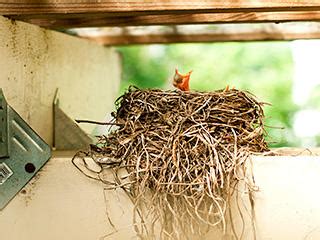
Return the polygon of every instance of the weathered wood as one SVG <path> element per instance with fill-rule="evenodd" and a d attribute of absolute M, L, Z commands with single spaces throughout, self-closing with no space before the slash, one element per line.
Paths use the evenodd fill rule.
<path fill-rule="evenodd" d="M 253 29 L 252 30 L 248 29 L 247 31 L 229 31 L 223 32 L 219 31 L 215 32 L 213 31 L 206 33 L 190 33 L 186 32 L 174 33 L 162 33 L 142 34 L 136 35 L 128 33 L 122 35 L 92 36 L 85 36 L 83 37 L 103 45 L 117 45 L 140 44 L 158 44 L 181 43 L 194 43 L 217 42 L 244 41 L 278 41 L 282 40 L 286 41 L 300 39 L 320 39 L 320 31 L 307 29 L 302 31 L 298 31 L 273 29 Z"/>
<path fill-rule="evenodd" d="M 18 1 L 10 0 L 0 2 L 0 14 L 10 15 L 15 14 L 48 14 L 53 13 L 57 14 L 80 13 L 127 13 L 127 15 L 138 13 L 142 11 L 153 12 L 182 11 L 201 12 L 218 12 L 261 11 L 286 11 L 309 10 L 320 10 L 320 2 L 317 0 L 241 0 L 236 1 L 232 0 L 219 0 L 211 1 L 163 0 L 159 1 L 155 0 L 102 0 L 93 2 L 89 0 L 76 0 L 72 1 L 68 0 L 62 0 L 58 1 L 52 0 L 45 1 L 39 0 L 22 0 Z"/>
<path fill-rule="evenodd" d="M 247 0 L 241 0 L 237 1 L 229 0 L 201 1 L 192 1 L 182 0 L 170 1 L 166 0 L 158 1 L 154 0 L 144 1 L 134 0 L 111 1 L 103 0 L 96 2 L 92 2 L 89 0 L 78 0 L 72 1 L 68 0 L 52 1 L 28 0 L 12 1 L 0 2 L 0 15 L 5 15 L 14 19 L 18 19 L 37 24 L 41 26 L 58 28 L 100 26 L 117 26 L 167 24 L 213 23 L 230 22 L 257 22 L 276 21 L 280 22 L 285 21 L 303 21 L 320 20 L 320 2 L 316 0 L 270 0 L 266 1 L 260 0 L 253 1 Z"/>
<path fill-rule="evenodd" d="M 218 42 L 243 41 L 267 41 L 286 40 L 309 39 L 320 39 L 320 32 L 314 33 L 300 34 L 292 33 L 294 34 L 287 33 L 283 34 L 279 33 L 270 34 L 270 33 L 258 33 L 251 32 L 253 33 L 229 34 L 201 34 L 193 35 L 178 35 L 174 34 L 170 35 L 156 35 L 134 36 L 118 36 L 96 37 L 88 37 L 88 39 L 92 40 L 99 43 L 103 45 L 117 45 L 140 44 L 159 44 L 182 43 L 195 43 Z"/>
<path fill-rule="evenodd" d="M 106 16 L 99 14 L 92 16 L 78 15 L 67 18 L 55 18 L 52 16 L 27 16 L 23 15 L 19 16 L 12 16 L 13 18 L 41 26 L 51 28 L 66 28 L 89 27 L 125 26 L 154 25 L 165 25 L 188 24 L 234 23 L 249 23 L 272 22 L 280 23 L 280 22 L 303 21 L 320 21 L 320 11 L 296 11 L 292 12 L 250 12 L 228 13 L 217 13 L 187 14 L 172 14 L 156 15 L 134 16 Z"/>

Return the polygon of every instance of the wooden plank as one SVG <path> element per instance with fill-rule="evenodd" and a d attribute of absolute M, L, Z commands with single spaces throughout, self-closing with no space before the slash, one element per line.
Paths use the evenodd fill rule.
<path fill-rule="evenodd" d="M 248 0 L 241 0 L 237 1 L 227 0 L 203 1 L 195 1 L 177 0 L 173 1 L 167 0 L 158 1 L 152 0 L 147 1 L 139 0 L 130 0 L 114 1 L 102 0 L 97 2 L 93 2 L 89 0 L 74 0 L 76 1 L 65 0 L 55 1 L 25 0 L 15 1 L 12 0 L 8 1 L 0 2 L 0 15 L 4 15 L 14 19 L 18 19 L 46 27 L 56 28 L 112 26 L 149 25 L 162 24 L 180 24 L 203 23 L 263 22 L 274 21 L 278 22 L 289 21 L 309 21 L 320 20 L 320 1 L 316 0 L 270 0 L 266 1 L 258 0 L 254 1 Z"/>
<path fill-rule="evenodd" d="M 84 37 L 88 39 L 96 42 L 103 45 L 117 45 L 140 44 L 158 44 L 181 43 L 194 43 L 217 42 L 244 41 L 285 41 L 301 39 L 320 39 L 320 31 L 308 32 L 310 31 L 302 32 L 274 31 L 261 31 L 253 29 L 252 31 L 243 32 L 213 33 L 209 33 L 189 34 L 185 33 L 177 34 L 163 34 L 133 35 L 105 36 L 100 36 Z"/>
<path fill-rule="evenodd" d="M 320 11 L 298 11 L 294 12 L 250 12 L 228 13 L 217 13 L 187 14 L 173 14 L 155 15 L 133 16 L 103 16 L 99 15 L 87 17 L 79 15 L 68 18 L 60 18 L 54 19 L 53 16 L 46 17 L 32 16 L 13 16 L 13 18 L 29 22 L 30 23 L 49 28 L 67 28 L 90 27 L 124 26 L 155 25 L 166 25 L 189 24 L 206 24 L 229 23 L 250 23 L 273 22 L 279 23 L 283 22 L 300 21 L 320 21 Z"/>
<path fill-rule="evenodd" d="M 0 2 L 0 14 L 6 15 L 33 14 L 48 14 L 52 13 L 57 14 L 84 13 L 122 13 L 131 14 L 143 11 L 152 12 L 182 11 L 203 12 L 228 12 L 251 11 L 286 11 L 309 10 L 320 10 L 320 2 L 316 0 L 239 0 L 238 1 L 230 0 L 200 1 L 174 0 L 163 0 L 159 1 L 153 0 L 102 0 L 93 2 L 89 0 L 76 0 L 72 1 L 68 0 L 62 0 L 58 1 L 52 0 L 45 1 L 39 0 L 20 0 L 18 1 L 10 0 Z"/>

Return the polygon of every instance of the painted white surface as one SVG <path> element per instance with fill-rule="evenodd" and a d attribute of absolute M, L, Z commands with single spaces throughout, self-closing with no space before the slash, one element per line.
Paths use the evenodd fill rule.
<path fill-rule="evenodd" d="M 304 156 L 302 157 L 260 157 L 255 159 L 254 166 L 254 172 L 257 184 L 260 188 L 260 192 L 256 196 L 256 206 L 257 222 L 259 230 L 258 239 L 269 240 L 311 240 L 320 239 L 320 194 L 319 190 L 320 174 L 320 157 L 310 157 Z"/>
<path fill-rule="evenodd" d="M 47 143 L 52 144 L 53 125 L 52 106 L 56 89 L 59 88 L 60 106 L 72 119 L 90 119 L 100 121 L 113 110 L 114 100 L 117 98 L 121 75 L 121 65 L 118 53 L 113 48 L 106 48 L 85 40 L 54 31 L 48 30 L 29 24 L 18 21 L 14 22 L 0 16 L 0 86 L 3 90 L 6 98 L 9 103 Z M 82 128 L 89 133 L 93 130 L 94 125 L 84 124 Z"/>
<path fill-rule="evenodd" d="M 25 193 L 19 193 L 0 214 L 1 239 L 13 240 L 29 239 L 34 240 L 78 239 L 76 240 L 99 239 L 110 232 L 114 231 L 108 222 L 106 215 L 107 210 L 115 226 L 123 229 L 106 239 L 132 239 L 133 231 L 130 225 L 132 216 L 130 200 L 120 191 L 106 191 L 104 196 L 103 185 L 82 175 L 71 163 L 70 157 L 54 157 L 25 188 Z M 261 190 L 256 195 L 256 210 L 258 233 L 257 240 L 311 240 L 320 239 L 320 194 L 318 190 L 318 185 L 320 181 L 320 157 L 300 156 L 302 157 L 254 157 L 254 173 L 257 184 Z M 221 239 L 212 234 L 208 234 L 207 239 Z M 245 240 L 252 239 L 251 235 L 245 235 Z M 248 229 L 251 223 L 246 223 Z"/>
<path fill-rule="evenodd" d="M 36 240 L 40 239 L 53 240 L 68 240 L 75 239 L 80 240 L 99 239 L 114 230 L 107 221 L 107 209 L 114 217 L 113 219 L 116 224 L 123 226 L 128 226 L 131 222 L 128 199 L 120 192 L 120 196 L 114 191 L 109 191 L 104 193 L 103 185 L 96 181 L 86 178 L 72 165 L 70 157 L 66 158 L 52 158 L 37 175 L 0 213 L 0 219 L 1 239 L 10 240 Z M 130 227 L 117 234 L 112 235 L 112 239 L 127 239 Z"/>

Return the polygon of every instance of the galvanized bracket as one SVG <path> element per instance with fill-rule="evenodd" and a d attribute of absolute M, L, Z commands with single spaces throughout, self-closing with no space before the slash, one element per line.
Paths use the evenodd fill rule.
<path fill-rule="evenodd" d="M 30 127 L 7 103 L 1 89 L 0 90 L 0 209 L 3 209 L 9 202 L 28 182 L 43 165 L 48 161 L 51 156 L 51 149 Z"/>
<path fill-rule="evenodd" d="M 53 104 L 53 108 L 54 112 L 53 111 L 54 119 L 53 118 L 54 126 L 54 134 L 53 145 L 56 150 L 80 150 L 87 149 L 89 145 L 93 143 L 93 139 L 85 132 L 81 129 L 77 123 L 72 119 L 60 108 L 59 103 L 59 93 L 57 88 Z"/>

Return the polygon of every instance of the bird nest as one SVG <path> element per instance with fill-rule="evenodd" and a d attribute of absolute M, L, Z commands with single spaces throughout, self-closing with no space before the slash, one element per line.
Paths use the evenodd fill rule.
<path fill-rule="evenodd" d="M 103 169 L 112 169 L 116 174 L 121 168 L 127 171 L 126 180 L 115 175 L 118 180 L 113 183 L 103 181 L 113 187 L 122 187 L 134 203 L 135 219 L 134 225 L 138 236 L 144 239 L 154 238 L 167 239 L 190 239 L 196 236 L 201 237 L 212 227 L 216 227 L 225 232 L 229 227 L 234 238 L 242 238 L 244 229 L 238 234 L 231 221 L 225 221 L 231 214 L 231 200 L 235 192 L 246 191 L 250 197 L 255 188 L 253 177 L 248 170 L 248 164 L 251 154 L 266 151 L 268 146 L 264 138 L 265 132 L 263 123 L 264 119 L 262 104 L 258 102 L 252 94 L 234 89 L 211 92 L 194 92 L 151 90 L 142 90 L 131 87 L 127 92 L 116 101 L 116 111 L 112 114 L 114 119 L 111 125 L 118 125 L 108 135 L 99 137 L 97 145 L 92 146 L 90 151 L 85 154 L 92 157 Z M 238 186 L 241 181 L 247 190 L 241 190 Z"/>

